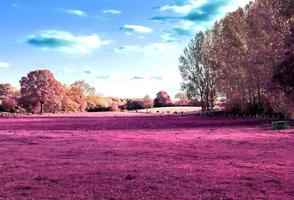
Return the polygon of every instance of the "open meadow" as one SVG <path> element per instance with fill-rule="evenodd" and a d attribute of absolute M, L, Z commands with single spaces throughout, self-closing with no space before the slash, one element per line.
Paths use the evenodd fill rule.
<path fill-rule="evenodd" d="M 274 131 L 270 130 L 270 122 L 262 119 L 243 119 L 211 118 L 192 115 L 179 116 L 175 115 L 147 115 L 135 113 L 88 113 L 84 114 L 32 116 L 0 119 L 0 200 L 29 199 L 93 199 L 97 200 L 142 199 L 224 199 L 294 199 L 294 194 L 294 130 Z"/>

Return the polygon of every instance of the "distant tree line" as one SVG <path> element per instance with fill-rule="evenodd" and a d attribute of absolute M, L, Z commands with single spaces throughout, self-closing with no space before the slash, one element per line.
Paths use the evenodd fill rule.
<path fill-rule="evenodd" d="M 191 41 L 180 58 L 180 71 L 183 79 L 182 88 L 190 98 L 197 98 L 201 103 L 203 110 L 209 110 L 213 109 L 216 99 L 223 95 L 226 99 L 225 106 L 227 111 L 238 113 L 264 113 L 275 112 L 287 114 L 294 113 L 294 0 L 256 0 L 247 5 L 244 9 L 240 8 L 234 12 L 227 14 L 225 18 L 215 23 L 212 29 L 205 32 L 199 32 Z"/>
<path fill-rule="evenodd" d="M 31 113 L 35 114 L 44 113 L 71 112 L 82 112 L 87 111 L 91 112 L 108 111 L 116 111 L 131 110 L 148 109 L 154 107 L 161 107 L 181 105 L 182 106 L 192 105 L 184 93 L 179 93 L 175 98 L 179 100 L 173 102 L 171 98 L 167 92 L 163 91 L 158 92 L 155 99 L 150 98 L 148 95 L 141 99 L 123 99 L 111 97 L 104 97 L 96 94 L 95 88 L 91 86 L 85 81 L 77 81 L 70 85 L 65 85 L 56 80 L 51 71 L 47 70 L 38 70 L 27 73 L 27 76 L 22 77 L 20 81 L 20 91 L 9 84 L 0 84 L 0 111 L 19 113 Z"/>

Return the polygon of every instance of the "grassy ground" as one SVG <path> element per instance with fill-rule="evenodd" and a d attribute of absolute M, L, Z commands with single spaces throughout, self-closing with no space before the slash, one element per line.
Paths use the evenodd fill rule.
<path fill-rule="evenodd" d="M 270 130 L 270 122 L 257 119 L 232 119 L 210 118 L 195 116 L 181 116 L 171 115 L 167 116 L 124 113 L 88 113 L 84 114 L 58 115 L 50 116 L 0 119 L 0 199 L 91 199 L 95 200 L 134 199 L 258 199 L 294 199 L 294 193 L 294 145 L 294 130 L 274 131 Z"/>

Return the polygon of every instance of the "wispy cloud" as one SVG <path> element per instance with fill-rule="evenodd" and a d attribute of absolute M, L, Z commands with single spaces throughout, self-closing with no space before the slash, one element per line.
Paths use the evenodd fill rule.
<path fill-rule="evenodd" d="M 165 43 L 152 43 L 144 46 L 134 45 L 130 45 L 122 46 L 116 49 L 116 52 L 119 53 L 127 53 L 131 52 L 144 53 L 164 52 L 171 50 L 172 50 L 176 49 L 176 45 Z"/>
<path fill-rule="evenodd" d="M 143 80 L 145 78 L 141 76 L 134 76 L 130 79 L 133 80 Z"/>
<path fill-rule="evenodd" d="M 92 69 L 87 70 L 83 71 L 87 74 L 94 75 L 94 76 L 98 76 L 99 74 L 98 70 Z"/>
<path fill-rule="evenodd" d="M 148 76 L 143 76 L 135 75 L 137 76 L 133 76 L 130 80 L 158 80 L 156 81 L 161 80 L 163 79 L 162 76 L 154 76 L 146 77 Z"/>
<path fill-rule="evenodd" d="M 153 80 L 162 80 L 164 78 L 161 76 L 151 76 L 150 79 Z"/>
<path fill-rule="evenodd" d="M 108 75 L 101 75 L 99 71 L 95 69 L 87 69 L 89 70 L 85 70 L 84 73 L 91 75 L 98 79 L 110 79 L 110 76 Z"/>
<path fill-rule="evenodd" d="M 11 65 L 9 63 L 0 61 L 0 68 L 7 68 Z"/>
<path fill-rule="evenodd" d="M 149 33 L 153 32 L 153 29 L 152 28 L 141 25 L 129 25 L 127 24 L 120 28 L 120 30 L 123 30 L 129 32 L 145 33 Z"/>
<path fill-rule="evenodd" d="M 101 76 L 96 76 L 97 79 L 110 79 L 112 77 L 108 75 L 99 75 Z"/>
<path fill-rule="evenodd" d="M 74 73 L 74 70 L 70 69 L 64 69 L 60 70 L 60 72 L 65 74 L 70 73 Z"/>
<path fill-rule="evenodd" d="M 122 14 L 122 11 L 121 10 L 113 9 L 105 9 L 107 10 L 103 10 L 102 13 L 106 14 L 110 14 L 117 15 Z"/>
<path fill-rule="evenodd" d="M 174 12 L 184 14 L 180 16 L 169 15 L 167 16 L 157 16 L 151 19 L 157 21 L 181 20 L 185 20 L 197 22 L 204 22 L 211 21 L 215 20 L 215 17 L 219 15 L 222 10 L 222 8 L 227 6 L 230 5 L 230 0 L 214 0 L 206 1 L 208 0 L 194 1 L 190 0 L 183 5 L 177 7 L 183 8 L 187 8 L 180 11 L 182 12 L 179 12 L 179 10 L 176 10 L 177 6 L 162 7 L 161 9 L 162 11 L 167 10 L 173 10 Z"/>
<path fill-rule="evenodd" d="M 197 23 L 190 21 L 184 20 L 180 20 L 177 25 L 171 28 L 168 32 L 170 34 L 170 38 L 171 37 L 177 38 L 183 36 L 187 36 L 189 37 L 195 34 L 200 31 L 204 31 L 206 28 L 198 23 Z"/>
<path fill-rule="evenodd" d="M 140 51 L 141 49 L 142 48 L 138 45 L 125 45 L 127 46 L 122 46 L 116 49 L 116 52 L 121 53 L 125 52 L 129 52 Z"/>
<path fill-rule="evenodd" d="M 165 32 L 161 34 L 160 37 L 163 41 L 164 42 L 170 43 L 175 42 L 179 41 L 178 40 L 174 35 L 169 32 Z"/>
<path fill-rule="evenodd" d="M 164 5 L 160 7 L 159 8 L 160 11 L 172 11 L 176 13 L 182 14 L 186 14 L 199 7 L 208 1 L 209 0 L 188 0 L 183 3 L 174 4 L 170 5 L 171 4 L 165 5 Z"/>
<path fill-rule="evenodd" d="M 73 54 L 87 54 L 91 52 L 93 50 L 97 49 L 103 45 L 107 45 L 111 42 L 109 41 L 105 41 L 101 40 L 97 34 L 77 36 L 69 32 L 56 30 L 49 30 L 45 31 L 42 31 L 36 34 L 31 35 L 26 38 L 25 42 L 30 45 L 41 49 L 47 51 L 51 50 L 52 51 L 56 51 Z"/>
<path fill-rule="evenodd" d="M 82 17 L 86 17 L 87 15 L 84 11 L 76 9 L 70 9 L 66 10 L 60 10 L 66 13 Z"/>

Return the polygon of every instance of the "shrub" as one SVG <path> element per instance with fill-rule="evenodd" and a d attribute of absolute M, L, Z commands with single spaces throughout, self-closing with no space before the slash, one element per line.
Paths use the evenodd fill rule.
<path fill-rule="evenodd" d="M 118 103 L 114 101 L 113 101 L 110 107 L 110 110 L 113 111 L 118 111 L 119 109 Z"/>
<path fill-rule="evenodd" d="M 3 111 L 8 112 L 15 112 L 17 108 L 18 104 L 16 99 L 12 97 L 6 96 L 5 96 L 2 101 L 2 107 Z"/>
<path fill-rule="evenodd" d="M 137 110 L 144 109 L 145 107 L 143 101 L 137 100 L 128 100 L 125 107 L 126 107 L 127 110 Z"/>

